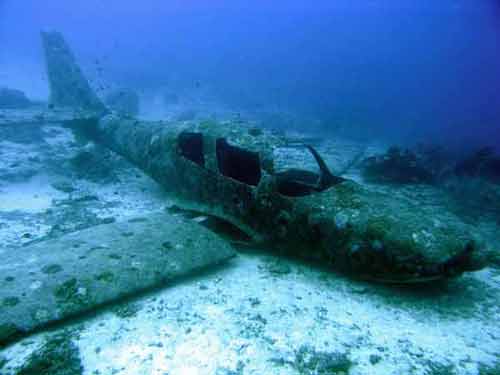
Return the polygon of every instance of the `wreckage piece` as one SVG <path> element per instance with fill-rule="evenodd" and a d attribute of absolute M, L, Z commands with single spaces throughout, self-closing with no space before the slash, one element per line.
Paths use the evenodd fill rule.
<path fill-rule="evenodd" d="M 101 225 L 17 249 L 2 255 L 2 278 L 0 282 L 0 346 L 45 325 L 71 317 L 124 297 L 131 296 L 143 291 L 166 284 L 179 277 L 200 269 L 219 264 L 234 256 L 232 248 L 212 232 L 202 226 L 188 222 L 184 219 L 163 213 L 156 213 L 144 218 L 134 218 L 127 221 Z"/>
<path fill-rule="evenodd" d="M 492 147 L 485 147 L 476 151 L 474 154 L 459 162 L 455 168 L 455 174 L 459 176 L 474 177 L 482 178 L 495 184 L 500 184 L 500 155 L 498 155 Z"/>
<path fill-rule="evenodd" d="M 256 133 L 240 124 L 219 124 L 212 122 L 146 122 L 111 114 L 101 117 L 97 113 L 94 120 L 67 122 L 74 129 L 84 129 L 88 136 L 126 158 L 151 176 L 166 189 L 176 193 L 178 206 L 218 217 L 231 223 L 257 241 L 266 241 L 283 252 L 304 258 L 313 259 L 359 276 L 385 282 L 406 283 L 429 281 L 458 275 L 485 267 L 486 251 L 471 233 L 471 228 L 451 214 L 427 210 L 416 203 L 370 190 L 352 181 L 339 178 L 322 189 L 313 189 L 307 194 L 291 194 L 279 189 L 279 174 L 274 169 L 273 149 L 284 145 L 283 140 L 267 131 Z M 51 42 L 64 43 L 60 37 L 44 41 L 46 48 L 59 49 Z"/>

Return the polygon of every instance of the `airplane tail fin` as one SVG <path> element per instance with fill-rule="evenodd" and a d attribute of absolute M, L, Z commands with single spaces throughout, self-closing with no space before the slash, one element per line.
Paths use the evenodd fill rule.
<path fill-rule="evenodd" d="M 62 107 L 94 111 L 100 114 L 106 112 L 106 107 L 97 96 L 90 86 L 88 81 L 79 67 L 73 54 L 60 32 L 42 32 L 41 34 L 50 89 L 50 104 L 56 107 Z"/>

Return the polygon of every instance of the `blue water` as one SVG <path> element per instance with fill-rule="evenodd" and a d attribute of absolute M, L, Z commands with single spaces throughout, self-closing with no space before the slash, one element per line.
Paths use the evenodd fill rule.
<path fill-rule="evenodd" d="M 0 0 L 0 343 L 0 375 L 43 373 L 212 375 L 341 373 L 355 375 L 500 374 L 500 0 Z M 74 70 L 65 53 L 46 59 L 60 68 L 52 70 L 52 100 L 48 107 L 49 87 L 40 35 L 41 30 L 60 31 L 96 93 L 103 98 L 116 87 L 132 89 L 117 96 L 122 112 L 118 121 L 65 121 L 52 109 L 69 105 L 104 112 L 83 78 L 71 73 L 58 83 L 59 72 Z M 195 120 L 174 140 L 164 129 L 174 122 L 160 122 L 147 134 L 148 124 L 125 120 L 141 103 L 141 119 Z M 229 256 L 229 241 L 239 255 L 223 266 L 205 271 L 177 283 L 163 281 Z M 196 133 L 217 125 L 213 118 L 251 121 L 224 140 L 217 132 Z M 280 252 L 271 252 L 270 244 L 254 243 L 233 225 L 279 243 Z M 308 133 L 271 137 L 252 123 Z M 281 252 L 320 259 L 324 267 L 280 256 Z M 146 222 L 160 211 L 166 211 L 160 226 L 146 227 Z M 93 311 L 72 321 L 51 324 L 88 309 Z M 125 161 L 127 157 L 156 178 L 159 184 Z M 373 282 L 424 281 L 410 285 L 381 285 Z M 27 329 L 27 338 L 17 342 L 18 323 Z M 35 104 L 3 86 L 24 91 Z M 403 148 L 422 142 L 427 144 L 409 151 Z M 299 145 L 312 143 L 311 155 Z M 48 50 L 65 44 L 51 42 Z M 159 254 L 154 266 L 150 254 Z M 18 372 L 17 366 L 35 370 Z M 458 277 L 437 282 L 439 277 Z"/>
<path fill-rule="evenodd" d="M 263 111 L 268 110 L 290 112 L 316 121 L 313 130 L 336 131 L 362 138 L 388 138 L 396 142 L 439 142 L 467 148 L 489 144 L 500 148 L 500 2 L 495 0 L 473 0 L 297 1 L 233 1 L 225 0 L 156 1 L 98 0 L 76 1 L 53 0 L 37 1 L 0 0 L 0 84 L 16 85 L 33 97 L 42 98 L 47 95 L 38 31 L 42 29 L 57 29 L 64 33 L 86 69 L 123 85 L 145 90 L 169 87 L 177 89 L 199 87 L 209 90 L 222 102 L 235 110 Z M 310 121 L 304 121 L 303 129 L 307 130 L 312 126 Z"/>

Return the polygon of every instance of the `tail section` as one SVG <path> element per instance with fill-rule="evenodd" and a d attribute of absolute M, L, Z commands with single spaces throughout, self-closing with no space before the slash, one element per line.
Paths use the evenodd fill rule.
<path fill-rule="evenodd" d="M 47 71 L 50 89 L 50 102 L 53 106 L 89 110 L 99 113 L 105 112 L 106 108 L 92 89 L 77 63 L 73 54 L 60 32 L 42 32 L 41 35 L 45 54 Z"/>

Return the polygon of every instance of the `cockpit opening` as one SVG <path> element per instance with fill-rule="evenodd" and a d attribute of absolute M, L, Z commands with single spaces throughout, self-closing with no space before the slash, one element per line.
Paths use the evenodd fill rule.
<path fill-rule="evenodd" d="M 259 154 L 256 152 L 249 151 L 242 148 L 230 145 L 225 138 L 220 138 L 216 140 L 216 153 L 219 172 L 223 175 L 234 179 L 248 185 L 257 186 L 261 178 L 261 166 Z"/>
<path fill-rule="evenodd" d="M 187 159 L 192 161 L 202 167 L 206 166 L 205 165 L 205 159 L 203 151 L 203 136 L 201 133 L 189 132 L 184 132 L 179 135 L 178 140 L 178 145 L 180 154 Z"/>

